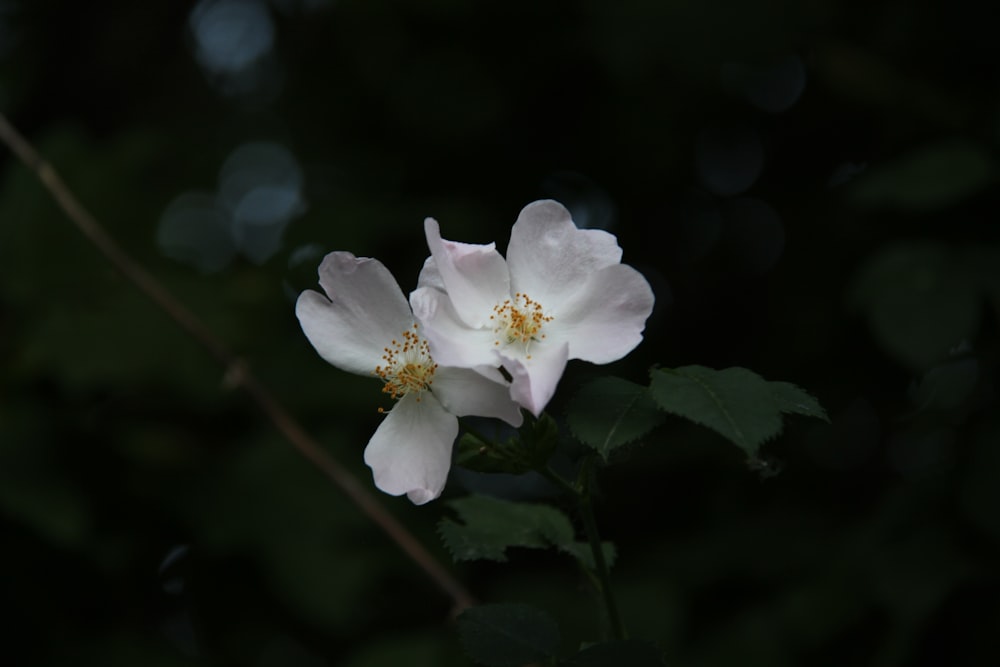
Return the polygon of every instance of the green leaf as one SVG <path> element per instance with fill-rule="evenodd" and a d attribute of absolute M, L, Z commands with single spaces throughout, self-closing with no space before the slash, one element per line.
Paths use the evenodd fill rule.
<path fill-rule="evenodd" d="M 564 667 L 663 667 L 664 663 L 660 652 L 655 645 L 647 641 L 635 640 L 617 640 L 596 644 L 588 647 L 573 656 L 563 663 Z"/>
<path fill-rule="evenodd" d="M 816 399 L 805 391 L 792 383 L 777 381 L 770 381 L 769 384 L 772 396 L 779 410 L 783 413 L 797 414 L 820 419 L 828 422 L 829 420 L 825 411 Z"/>
<path fill-rule="evenodd" d="M 439 533 L 455 561 L 488 560 L 506 562 L 506 549 L 512 547 L 535 548 L 555 548 L 572 557 L 589 570 L 595 569 L 594 557 L 588 542 L 577 541 L 570 520 L 559 510 L 546 505 L 530 503 L 520 503 L 483 496 L 471 496 L 447 503 L 458 513 L 463 524 L 446 517 L 439 522 Z M 606 563 L 612 567 L 617 555 L 615 544 L 606 540 L 602 545 Z"/>
<path fill-rule="evenodd" d="M 874 167 L 859 180 L 850 193 L 850 200 L 858 205 L 914 210 L 944 208 L 973 194 L 990 185 L 994 177 L 995 165 L 988 151 L 982 146 L 965 140 L 947 140 L 935 144 L 927 145 L 896 159 Z"/>
<path fill-rule="evenodd" d="M 768 382 L 748 369 L 736 367 L 720 370 L 715 370 L 700 366 L 688 366 L 676 369 L 661 369 L 653 371 L 650 388 L 653 398 L 664 411 L 683 417 L 714 430 L 744 450 L 755 461 L 760 445 L 781 433 L 783 427 L 781 413 L 790 413 L 826 419 L 825 412 L 815 399 L 795 385 L 784 382 Z"/>
<path fill-rule="evenodd" d="M 555 656 L 560 640 L 558 625 L 549 614 L 527 605 L 519 604 L 493 604 L 469 608 L 457 617 L 458 629 L 462 643 L 469 656 L 478 663 L 492 667 L 516 667 L 529 663 L 549 659 Z"/>
<path fill-rule="evenodd" d="M 591 382 L 584 386 L 571 401 L 567 415 L 567 422 L 575 437 L 600 453 L 605 460 L 614 449 L 640 438 L 662 422 L 663 416 L 645 387 L 619 378 L 605 377 Z"/>
<path fill-rule="evenodd" d="M 574 531 L 568 518 L 559 510 L 542 504 L 520 503 L 482 496 L 471 496 L 448 503 L 458 514 L 463 523 L 458 523 L 449 518 L 443 518 L 439 524 L 439 533 L 455 561 L 462 561 L 483 559 L 505 562 L 507 547 L 541 548 L 562 547 L 574 541 Z"/>
<path fill-rule="evenodd" d="M 766 380 L 749 370 L 737 367 L 720 370 L 715 370 L 699 366 L 686 366 L 675 370 L 663 369 L 654 371 L 650 388 L 654 398 L 663 410 L 690 420 L 714 430 L 734 443 L 755 459 L 759 445 L 780 434 L 782 428 L 781 416 Z"/>

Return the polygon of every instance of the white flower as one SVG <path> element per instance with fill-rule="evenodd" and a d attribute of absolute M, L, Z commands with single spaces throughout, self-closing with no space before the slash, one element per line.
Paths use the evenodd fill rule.
<path fill-rule="evenodd" d="M 655 300 L 648 282 L 636 269 L 620 263 L 622 252 L 614 236 L 601 230 L 581 230 L 575 226 L 568 211 L 556 201 L 542 200 L 525 206 L 513 227 L 505 261 L 492 245 L 474 245 L 442 240 L 437 221 L 427 218 L 424 229 L 431 253 L 409 302 L 439 363 L 468 368 L 485 368 L 502 365 L 512 377 L 511 397 L 538 416 L 552 396 L 569 358 L 602 364 L 625 357 L 642 339 L 642 332 Z"/>
<path fill-rule="evenodd" d="M 400 287 L 385 266 L 372 258 L 358 258 L 347 252 L 333 252 L 326 256 L 319 267 L 319 282 L 327 296 L 307 289 L 296 302 L 296 314 L 306 336 L 323 359 L 337 367 L 356 374 L 377 376 L 383 383 L 383 391 L 397 401 L 366 446 L 364 460 L 373 471 L 375 486 L 392 496 L 406 494 L 414 504 L 423 504 L 441 495 L 450 466 L 452 446 L 458 432 L 457 416 L 473 415 L 500 418 L 515 426 L 521 425 L 521 414 L 498 370 L 447 367 L 433 361 Z"/>

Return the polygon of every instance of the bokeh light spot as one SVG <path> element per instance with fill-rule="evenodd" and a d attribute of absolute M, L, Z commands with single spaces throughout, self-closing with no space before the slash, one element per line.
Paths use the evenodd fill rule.
<path fill-rule="evenodd" d="M 731 196 L 743 193 L 754 184 L 762 172 L 764 160 L 763 146 L 756 132 L 751 129 L 739 128 L 715 128 L 702 131 L 696 140 L 695 155 L 698 176 L 704 187 L 715 195 Z"/>
<path fill-rule="evenodd" d="M 196 41 L 196 57 L 203 67 L 212 72 L 222 74 L 233 74 L 244 70 L 271 50 L 274 42 L 274 26 L 266 5 L 253 0 L 203 0 L 194 9 L 190 17 L 190 25 Z"/>
<path fill-rule="evenodd" d="M 187 193 L 174 200 L 162 216 L 157 238 L 164 255 L 193 265 L 206 272 L 219 271 L 227 267 L 237 252 L 258 265 L 271 258 L 282 246 L 284 232 L 290 222 L 305 210 L 302 170 L 292 154 L 282 145 L 270 142 L 251 142 L 238 147 L 226 160 L 220 169 L 218 193 L 214 194 Z"/>
<path fill-rule="evenodd" d="M 772 113 L 777 113 L 787 110 L 802 96 L 806 83 L 806 69 L 800 58 L 794 54 L 776 61 L 759 65 L 751 65 L 740 63 L 732 63 L 722 66 L 722 78 L 725 85 L 742 96 L 756 108 Z"/>
<path fill-rule="evenodd" d="M 220 171 L 219 201 L 232 213 L 232 235 L 237 247 L 247 258 L 256 263 L 263 263 L 280 249 L 284 231 L 290 221 L 305 209 L 301 193 L 303 178 L 301 168 L 288 150 L 279 144 L 266 142 L 256 142 L 242 145 L 226 160 Z"/>
<path fill-rule="evenodd" d="M 227 267 L 237 252 L 230 228 L 229 216 L 211 194 L 190 192 L 179 195 L 168 206 L 161 217 L 157 233 L 157 242 L 163 254 L 173 259 L 190 264 L 207 273 L 217 272 Z"/>

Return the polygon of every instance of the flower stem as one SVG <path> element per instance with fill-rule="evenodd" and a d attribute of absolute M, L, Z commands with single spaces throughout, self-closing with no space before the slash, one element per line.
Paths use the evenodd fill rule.
<path fill-rule="evenodd" d="M 593 459 L 587 458 L 581 471 L 581 484 L 578 488 L 547 466 L 540 471 L 542 475 L 566 492 L 574 499 L 592 552 L 595 567 L 596 585 L 602 596 L 612 635 L 615 639 L 624 640 L 627 636 L 618 608 L 611 585 L 609 568 L 604 553 L 594 514 L 591 491 L 591 482 L 593 477 L 592 468 Z"/>

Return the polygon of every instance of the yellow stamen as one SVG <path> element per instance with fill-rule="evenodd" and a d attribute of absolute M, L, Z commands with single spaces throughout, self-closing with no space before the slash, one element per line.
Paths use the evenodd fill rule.
<path fill-rule="evenodd" d="M 508 299 L 493 307 L 494 314 L 489 317 L 496 325 L 493 330 L 496 335 L 495 346 L 507 346 L 513 344 L 522 344 L 526 353 L 531 342 L 541 341 L 547 336 L 541 332 L 544 324 L 553 320 L 552 316 L 546 315 L 540 303 L 531 299 L 527 294 L 517 292 L 512 299 Z M 526 354 L 527 359 L 531 358 L 531 354 Z"/>
<path fill-rule="evenodd" d="M 385 363 L 376 367 L 373 374 L 379 377 L 384 383 L 382 391 L 390 395 L 392 399 L 397 400 L 410 393 L 416 394 L 416 400 L 420 401 L 422 392 L 429 390 L 433 380 L 433 376 L 438 366 L 431 357 L 429 351 L 429 344 L 416 333 L 418 325 L 414 324 L 412 329 L 402 332 L 402 341 L 392 340 L 389 346 L 384 347 L 382 358 Z M 379 408 L 380 413 L 386 412 L 383 408 Z"/>

